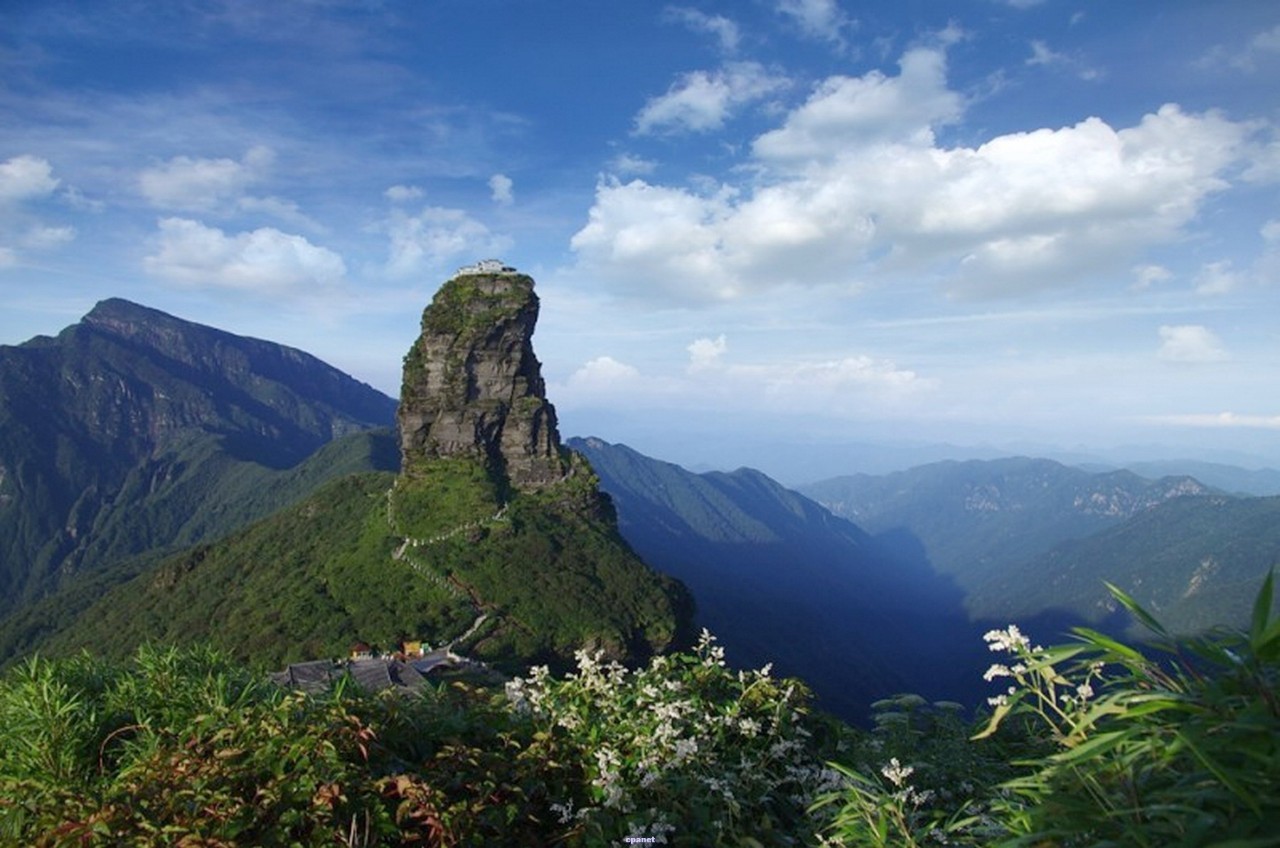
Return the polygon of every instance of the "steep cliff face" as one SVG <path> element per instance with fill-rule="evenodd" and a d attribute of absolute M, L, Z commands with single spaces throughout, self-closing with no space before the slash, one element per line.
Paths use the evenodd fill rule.
<path fill-rule="evenodd" d="M 397 415 L 401 438 L 402 470 L 409 476 L 422 472 L 426 460 L 457 456 L 477 457 L 521 491 L 534 491 L 562 479 L 569 469 L 560 444 L 554 408 L 547 400 L 545 387 L 531 341 L 540 306 L 531 277 L 508 270 L 486 270 L 482 267 L 464 270 L 444 284 L 422 315 L 422 332 L 405 359 L 401 401 Z"/>

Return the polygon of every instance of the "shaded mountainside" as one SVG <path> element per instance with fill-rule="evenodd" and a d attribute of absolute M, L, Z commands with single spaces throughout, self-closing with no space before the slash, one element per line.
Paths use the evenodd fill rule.
<path fill-rule="evenodd" d="M 388 647 L 403 637 L 450 645 L 515 670 L 535 661 L 565 665 L 577 649 L 599 650 L 612 659 L 637 660 L 690 639 L 691 602 L 682 585 L 649 569 L 618 534 L 614 510 L 585 459 L 562 448 L 530 341 L 538 307 L 531 278 L 504 270 L 500 273 L 463 273 L 446 282 L 423 314 L 422 334 L 406 357 L 401 407 L 400 474 L 347 475 L 312 496 L 219 542 L 198 546 L 145 569 L 101 598 L 47 643 L 55 651 L 87 646 L 112 655 L 126 655 L 148 640 L 216 645 L 233 655 L 270 666 L 342 653 L 356 639 Z"/>
<path fill-rule="evenodd" d="M 995 574 L 1069 539 L 1081 538 L 1121 522 L 1168 499 L 1212 491 L 1191 477 L 1170 477 L 1152 481 L 1127 471 L 1092 473 L 1049 460 L 1019 457 L 996 460 L 935 463 L 883 476 L 857 475 L 837 478 L 801 487 L 800 491 L 876 535 L 892 534 L 917 539 L 929 561 L 969 591 L 980 585 L 988 574 Z"/>
<path fill-rule="evenodd" d="M 872 700 L 903 691 L 919 691 L 930 697 L 975 697 L 984 661 L 979 624 L 968 622 L 955 583 L 931 571 L 920 559 L 894 556 L 860 528 L 754 470 L 697 474 L 596 438 L 570 440 L 569 445 L 587 455 L 617 506 L 622 534 L 648 563 L 688 585 L 697 602 L 697 622 L 720 637 L 732 662 L 748 667 L 773 662 L 780 673 L 800 676 L 813 687 L 824 707 L 847 718 L 863 718 Z"/>
<path fill-rule="evenodd" d="M 1081 539 L 1068 542 L 990 578 L 979 593 L 986 615 L 1015 619 L 1052 606 L 1096 623 L 1116 613 L 1116 604 L 1102 584 L 1107 580 L 1129 593 L 1159 618 L 1173 633 L 1197 633 L 1218 626 L 1247 627 L 1258 584 L 1271 569 L 1280 569 L 1280 497 L 1244 498 L 1203 496 L 1172 499 L 1141 512 L 1122 524 Z"/>
<path fill-rule="evenodd" d="M 212 329 L 124 301 L 108 299 L 55 338 L 39 337 L 17 347 L 0 346 L 0 614 L 37 599 L 66 580 L 155 548 L 172 550 L 225 532 L 282 504 L 261 492 L 268 471 L 291 468 L 335 437 L 393 423 L 394 401 L 301 351 Z"/>

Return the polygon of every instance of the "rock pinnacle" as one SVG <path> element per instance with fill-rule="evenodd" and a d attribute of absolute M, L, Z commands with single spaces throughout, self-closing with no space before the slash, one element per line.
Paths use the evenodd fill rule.
<path fill-rule="evenodd" d="M 422 315 L 421 334 L 405 357 L 401 396 L 398 414 L 403 472 L 409 475 L 424 473 L 432 459 L 463 456 L 479 459 L 495 474 L 519 490 L 535 490 L 562 479 L 568 468 L 560 442 L 554 408 L 546 399 L 545 385 L 530 341 L 540 309 L 532 278 L 492 259 L 462 268 L 441 287 Z"/>

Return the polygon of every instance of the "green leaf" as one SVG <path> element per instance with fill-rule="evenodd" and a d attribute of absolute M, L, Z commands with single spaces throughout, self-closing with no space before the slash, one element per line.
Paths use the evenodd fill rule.
<path fill-rule="evenodd" d="M 1142 661 L 1144 658 L 1140 652 L 1114 639 L 1087 627 L 1073 627 L 1071 632 L 1084 641 L 1117 655 L 1133 661 Z"/>
<path fill-rule="evenodd" d="M 1250 632 L 1250 642 L 1255 652 L 1262 646 L 1264 636 L 1268 629 L 1273 596 L 1274 570 L 1269 572 L 1262 585 L 1255 600 L 1252 613 Z"/>
<path fill-rule="evenodd" d="M 1168 639 L 1169 635 L 1166 629 L 1148 612 L 1129 595 L 1121 589 L 1113 584 L 1103 581 L 1109 592 L 1136 618 L 1147 628 L 1163 638 Z"/>

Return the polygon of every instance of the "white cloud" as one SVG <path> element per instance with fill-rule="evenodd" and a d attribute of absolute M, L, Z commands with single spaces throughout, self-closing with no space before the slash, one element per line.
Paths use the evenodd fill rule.
<path fill-rule="evenodd" d="M 761 398 L 767 399 L 770 408 L 795 413 L 867 415 L 870 403 L 884 414 L 937 387 L 936 381 L 921 377 L 913 371 L 897 367 L 892 361 L 858 354 L 836 359 L 738 363 L 729 360 L 726 338 L 722 335 L 715 339 L 699 338 L 686 348 L 690 356 L 688 367 L 681 372 L 650 374 L 608 356 L 596 357 L 574 372 L 562 386 L 553 387 L 558 405 L 577 408 L 603 402 L 649 408 L 694 404 L 705 411 L 733 412 L 757 408 Z"/>
<path fill-rule="evenodd" d="M 424 195 L 422 189 L 416 186 L 394 185 L 385 190 L 384 194 L 387 199 L 394 203 L 401 203 L 413 201 L 421 198 Z"/>
<path fill-rule="evenodd" d="M 494 203 L 503 206 L 509 206 L 514 202 L 513 187 L 513 181 L 508 177 L 502 174 L 494 174 L 489 180 L 488 184 L 491 190 L 491 196 Z"/>
<path fill-rule="evenodd" d="M 1233 263 L 1229 260 L 1223 260 L 1205 264 L 1195 279 L 1196 293 L 1206 295 L 1221 295 L 1229 293 L 1241 287 L 1245 280 L 1245 275 L 1234 270 Z"/>
<path fill-rule="evenodd" d="M 690 355 L 689 369 L 697 371 L 715 367 L 727 349 L 727 341 L 725 335 L 721 334 L 714 340 L 707 338 L 699 338 L 689 345 L 687 349 Z"/>
<path fill-rule="evenodd" d="M 624 153 L 614 158 L 610 164 L 610 168 L 618 174 L 623 176 L 651 174 L 656 169 L 657 165 L 654 161 L 630 154 Z"/>
<path fill-rule="evenodd" d="M 1269 416 L 1263 415 L 1241 414 L 1228 411 L 1215 414 L 1200 414 L 1196 413 L 1153 416 L 1146 419 L 1155 423 L 1205 428 L 1280 429 L 1280 415 Z"/>
<path fill-rule="evenodd" d="M 740 38 L 738 27 L 732 20 L 720 15 L 709 15 L 696 9 L 683 7 L 668 7 L 665 13 L 667 19 L 684 25 L 693 31 L 711 34 L 716 37 L 721 50 L 727 53 L 736 52 Z"/>
<path fill-rule="evenodd" d="M 762 135 L 754 142 L 753 151 L 757 157 L 776 167 L 785 162 L 796 162 L 807 165 L 814 160 L 829 160 L 840 156 L 851 148 L 862 148 L 872 143 L 889 141 L 925 145 L 933 144 L 933 127 L 953 122 L 959 118 L 963 104 L 962 97 L 946 88 L 944 54 L 938 50 L 914 49 L 905 54 L 900 63 L 900 76 L 888 77 L 876 70 L 861 77 L 833 76 L 823 82 L 805 104 L 791 113 L 782 127 Z"/>
<path fill-rule="evenodd" d="M 1139 290 L 1144 290 L 1169 281 L 1173 278 L 1173 273 L 1168 269 L 1160 265 L 1151 264 L 1136 265 L 1132 270 L 1135 280 L 1133 288 Z"/>
<path fill-rule="evenodd" d="M 780 13 L 790 18 L 805 36 L 815 40 L 824 41 L 843 47 L 845 43 L 843 30 L 854 27 L 855 22 L 846 15 L 835 0 L 779 0 L 777 8 Z"/>
<path fill-rule="evenodd" d="M 1212 113 L 1191 114 L 1170 103 L 1131 127 L 1117 129 L 1094 117 L 1066 127 L 1000 135 L 976 147 L 939 147 L 933 129 L 961 117 L 963 98 L 946 87 L 943 52 L 921 48 L 906 53 L 896 78 L 874 71 L 858 78 L 832 77 L 774 129 L 756 138 L 743 182 L 696 188 L 603 180 L 588 221 L 570 242 L 583 268 L 620 290 L 694 302 L 737 297 L 745 292 L 783 285 L 840 285 L 848 290 L 885 278 L 936 279 L 952 296 L 1003 297 L 1073 285 L 1123 272 L 1143 250 L 1181 237 L 1207 197 L 1229 186 L 1224 174 L 1244 158 L 1252 127 Z"/>
<path fill-rule="evenodd" d="M 302 292 L 312 291 L 315 286 L 332 286 L 342 281 L 347 270 L 341 257 L 329 249 L 314 245 L 302 237 L 267 228 L 231 235 L 193 220 L 177 218 L 166 218 L 159 221 L 159 237 L 155 252 L 144 258 L 144 268 L 153 275 L 186 285 L 219 287 L 263 293 Z"/>
<path fill-rule="evenodd" d="M 390 241 L 390 254 L 386 269 L 394 276 L 404 276 L 439 269 L 454 260 L 501 254 L 512 244 L 507 237 L 492 233 L 484 224 L 474 219 L 462 210 L 439 207 L 426 207 L 417 215 L 409 215 L 399 212 L 395 212 L 387 224 Z"/>
<path fill-rule="evenodd" d="M 1157 356 L 1164 361 L 1183 363 L 1203 363 L 1224 361 L 1229 358 L 1219 339 L 1203 325 L 1166 325 L 1160 327 L 1158 332 L 1161 342 Z"/>
<path fill-rule="evenodd" d="M 238 208 L 245 211 L 263 213 L 295 227 L 299 227 L 318 232 L 324 232 L 326 228 L 301 211 L 300 207 L 295 202 L 272 196 L 262 197 L 245 196 L 240 198 L 237 203 Z"/>
<path fill-rule="evenodd" d="M 54 177 L 51 164 L 45 159 L 29 155 L 21 155 L 0 163 L 0 202 L 11 203 L 49 196 L 59 185 L 60 180 Z"/>
<path fill-rule="evenodd" d="M 571 375 L 568 381 L 569 387 L 576 393 L 596 394 L 620 390 L 625 388 L 639 379 L 640 375 L 638 369 L 607 356 L 600 356 L 586 363 Z"/>
<path fill-rule="evenodd" d="M 1058 67 L 1063 68 L 1075 74 L 1082 79 L 1091 81 L 1102 79 L 1104 75 L 1101 71 L 1087 65 L 1077 57 L 1055 51 L 1042 40 L 1032 40 L 1031 45 L 1032 55 L 1025 61 L 1028 66 Z"/>
<path fill-rule="evenodd" d="M 190 211 L 206 211 L 215 209 L 230 201 L 237 201 L 250 185 L 262 179 L 274 158 L 273 152 L 267 147 L 253 147 L 240 161 L 224 158 L 212 159 L 177 156 L 162 164 L 143 171 L 139 176 L 139 188 L 148 201 L 160 208 Z"/>
<path fill-rule="evenodd" d="M 76 233 L 75 228 L 70 226 L 36 226 L 25 233 L 22 239 L 22 246 L 29 249 L 40 250 L 48 250 L 67 243 L 75 239 Z"/>
<path fill-rule="evenodd" d="M 784 78 L 772 75 L 757 62 L 731 63 L 715 72 L 697 71 L 682 75 L 666 94 L 650 100 L 635 118 L 636 131 L 641 134 L 688 131 L 704 132 L 721 128 L 738 107 L 765 97 L 785 88 L 789 82 Z"/>

